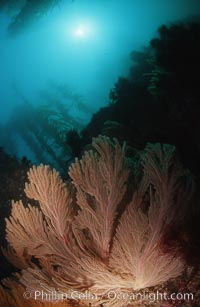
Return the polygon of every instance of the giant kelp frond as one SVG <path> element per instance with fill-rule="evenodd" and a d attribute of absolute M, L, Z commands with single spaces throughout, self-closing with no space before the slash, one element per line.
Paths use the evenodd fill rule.
<path fill-rule="evenodd" d="M 8 31 L 12 34 L 14 34 L 19 32 L 23 30 L 29 25 L 36 20 L 48 12 L 51 8 L 56 6 L 60 1 L 61 0 L 26 0 L 20 1 L 11 0 L 7 1 L 3 1 L 3 2 L 0 6 L 0 8 L 9 9 L 7 10 L 14 11 L 13 21 L 9 24 Z"/>

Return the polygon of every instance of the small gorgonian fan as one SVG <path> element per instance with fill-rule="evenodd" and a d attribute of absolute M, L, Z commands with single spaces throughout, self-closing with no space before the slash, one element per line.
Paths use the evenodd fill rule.
<path fill-rule="evenodd" d="M 179 256 L 175 246 L 167 253 L 163 251 L 163 237 L 170 226 L 180 222 L 184 217 L 191 195 L 191 182 L 186 179 L 185 172 L 177 161 L 174 147 L 167 145 L 148 145 L 141 155 L 142 176 L 132 188 L 125 158 L 125 146 L 121 147 L 117 141 L 101 136 L 93 140 L 93 150 L 86 152 L 80 160 L 76 159 L 69 171 L 71 182 L 64 183 L 55 170 L 51 171 L 49 166 L 41 166 L 31 168 L 28 174 L 29 181 L 26 185 L 25 190 L 27 196 L 39 202 L 39 207 L 30 205 L 26 208 L 21 201 L 13 202 L 11 217 L 6 220 L 6 236 L 11 249 L 5 253 L 11 262 L 23 270 L 19 278 L 20 284 L 31 289 L 32 297 L 38 291 L 49 294 L 52 290 L 57 294 L 52 301 L 61 299 L 62 295 L 67 296 L 69 302 L 74 300 L 74 292 L 79 293 L 75 300 L 88 306 L 91 302 L 93 306 L 127 306 L 132 304 L 129 294 L 136 290 L 157 285 L 162 283 L 181 274 L 185 265 L 183 259 Z M 44 296 L 38 295 L 37 300 L 44 300 Z M 117 294 L 113 297 L 109 296 L 110 291 Z"/>

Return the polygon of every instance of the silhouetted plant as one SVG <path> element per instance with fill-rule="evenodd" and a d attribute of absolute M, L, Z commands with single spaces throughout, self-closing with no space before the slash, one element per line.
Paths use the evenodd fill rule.
<path fill-rule="evenodd" d="M 56 91 L 52 91 L 46 90 L 39 94 L 43 101 L 40 105 L 34 106 L 28 102 L 18 90 L 18 95 L 23 102 L 22 104 L 16 107 L 9 121 L 2 127 L 1 132 L 0 143 L 10 154 L 18 156 L 18 147 L 21 147 L 22 141 L 28 146 L 35 157 L 36 162 L 41 163 L 48 163 L 53 166 L 63 170 L 65 162 L 73 158 L 75 153 L 80 153 L 80 143 L 77 138 L 78 135 L 84 124 L 83 120 L 76 118 L 72 115 L 72 107 L 79 105 L 79 100 L 82 105 L 84 104 L 79 96 L 69 92 L 69 90 L 64 91 L 64 87 L 63 85 L 61 94 L 61 87 L 56 88 Z M 72 136 L 72 130 L 74 137 L 76 134 L 76 141 Z"/>
<path fill-rule="evenodd" d="M 26 27 L 32 23 L 37 20 L 60 2 L 60 0 L 7 0 L 1 0 L 0 7 L 0 9 L 4 9 L 8 12 L 12 13 L 12 20 L 8 26 L 8 30 L 10 34 L 15 34 L 21 31 L 26 28 Z"/>

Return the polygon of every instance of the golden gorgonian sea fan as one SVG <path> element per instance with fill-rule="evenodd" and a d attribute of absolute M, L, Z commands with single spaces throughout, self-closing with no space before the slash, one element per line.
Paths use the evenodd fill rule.
<path fill-rule="evenodd" d="M 25 190 L 27 197 L 38 201 L 39 206 L 28 205 L 26 208 L 21 201 L 13 202 L 11 216 L 6 221 L 6 237 L 12 250 L 6 256 L 19 267 L 23 268 L 19 282 L 30 290 L 33 298 L 35 293 L 47 293 L 50 301 L 50 293 L 57 293 L 52 301 L 59 300 L 65 295 L 69 300 L 74 299 L 73 294 L 77 294 L 76 300 L 89 306 L 92 302 L 92 306 L 131 306 L 132 302 L 129 294 L 136 290 L 157 285 L 162 283 L 181 274 L 185 265 L 183 259 L 179 256 L 175 247 L 168 252 L 164 252 L 162 247 L 163 237 L 170 226 L 180 222 L 184 215 L 191 196 L 191 182 L 187 179 L 184 171 L 176 159 L 174 147 L 169 145 L 149 144 L 141 154 L 142 175 L 136 180 L 130 180 L 130 174 L 125 157 L 125 144 L 121 147 L 117 140 L 112 140 L 106 137 L 101 136 L 93 140 L 93 149 L 85 153 L 81 160 L 76 159 L 74 164 L 70 167 L 69 174 L 71 181 L 64 183 L 55 170 L 51 170 L 49 166 L 33 166 L 28 173 L 29 183 L 26 184 Z M 44 300 L 44 295 L 37 295 L 37 300 Z M 111 296 L 111 292 L 117 295 Z"/>

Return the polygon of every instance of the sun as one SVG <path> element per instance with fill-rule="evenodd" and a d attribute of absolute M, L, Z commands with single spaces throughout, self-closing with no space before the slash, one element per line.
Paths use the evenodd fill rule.
<path fill-rule="evenodd" d="M 75 29 L 74 34 L 76 37 L 81 38 L 85 37 L 86 36 L 86 32 L 83 27 L 77 27 L 79 28 Z"/>
<path fill-rule="evenodd" d="M 94 24 L 87 20 L 86 21 L 78 22 L 71 26 L 71 35 L 76 39 L 84 40 L 87 39 L 91 39 L 94 35 Z"/>
<path fill-rule="evenodd" d="M 97 33 L 96 28 L 96 24 L 92 21 L 88 19 L 82 20 L 84 19 L 79 18 L 79 19 L 75 20 L 71 19 L 73 20 L 68 21 L 68 23 L 65 22 L 63 27 L 64 31 L 65 39 L 66 37 L 66 33 L 69 39 L 70 38 L 72 42 L 74 42 L 73 41 L 77 43 L 80 41 L 80 42 L 84 42 L 95 41 L 96 37 L 95 37 Z"/>
<path fill-rule="evenodd" d="M 88 27 L 87 27 L 84 25 L 79 25 L 74 29 L 73 34 L 76 38 L 81 38 L 79 39 L 87 37 L 89 33 L 89 31 Z"/>
<path fill-rule="evenodd" d="M 74 34 L 76 37 L 80 37 L 80 38 L 85 36 L 86 34 L 86 32 L 82 26 L 79 26 L 79 28 L 78 26 L 76 30 L 75 28 Z"/>

